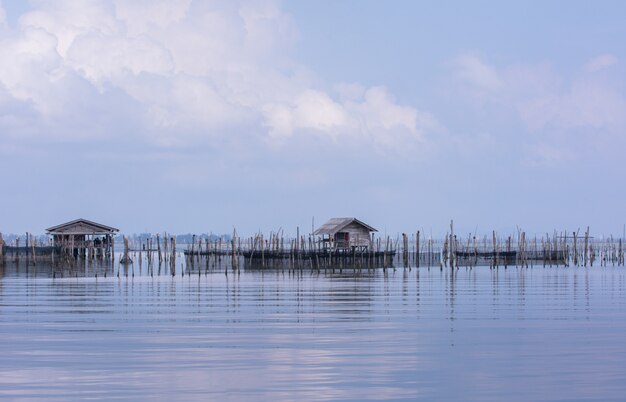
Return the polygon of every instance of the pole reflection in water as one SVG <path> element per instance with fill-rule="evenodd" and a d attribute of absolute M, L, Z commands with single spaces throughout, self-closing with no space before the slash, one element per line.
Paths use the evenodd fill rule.
<path fill-rule="evenodd" d="M 626 344 L 626 275 L 623 268 L 599 267 L 540 268 L 490 267 L 351 269 L 264 269 L 224 268 L 199 260 L 193 266 L 160 264 L 154 259 L 138 264 L 75 267 L 17 264 L 0 266 L 0 356 L 0 398 L 66 400 L 78 399 L 291 400 L 357 400 L 380 399 L 403 400 L 500 400 L 575 399 L 618 400 L 626 394 Z"/>

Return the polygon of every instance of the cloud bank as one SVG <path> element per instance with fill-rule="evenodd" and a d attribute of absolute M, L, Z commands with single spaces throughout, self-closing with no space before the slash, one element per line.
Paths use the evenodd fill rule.
<path fill-rule="evenodd" d="M 508 66 L 498 69 L 476 55 L 465 55 L 458 58 L 456 62 L 457 75 L 466 86 L 471 97 L 480 102 L 503 105 L 515 109 L 529 129 L 534 131 L 549 128 L 569 129 L 582 128 L 597 128 L 612 131 L 621 130 L 626 122 L 626 100 L 623 94 L 623 89 L 615 85 L 619 81 L 601 73 L 619 62 L 614 55 L 602 55 L 592 59 L 573 77 L 568 80 L 553 71 L 549 65 L 518 65 Z"/>
<path fill-rule="evenodd" d="M 531 150 L 530 158 L 536 161 L 561 163 L 573 161 L 588 153 L 592 148 L 609 149 L 623 143 L 626 126 L 626 99 L 621 71 L 612 71 L 620 62 L 613 54 L 605 54 L 592 58 L 569 75 L 555 72 L 551 64 L 521 64 L 496 67 L 475 54 L 464 54 L 454 61 L 454 71 L 457 78 L 456 83 L 466 99 L 477 108 L 494 116 L 505 113 L 517 118 L 524 129 L 522 134 Z"/>
<path fill-rule="evenodd" d="M 237 136 L 252 136 L 275 145 L 302 135 L 315 135 L 325 141 L 358 140 L 383 149 L 401 148 L 407 143 L 420 143 L 429 130 L 437 129 L 438 123 L 430 114 L 398 103 L 385 87 L 362 87 L 358 84 L 326 83 L 292 57 L 298 38 L 298 31 L 292 18 L 282 11 L 278 2 L 239 1 L 215 2 L 184 0 L 85 0 L 34 1 L 34 9 L 21 16 L 15 29 L 8 27 L 0 7 L 0 127 L 5 138 L 36 137 L 51 140 L 88 141 L 93 138 L 108 139 L 131 135 L 159 147 L 186 147 L 219 142 Z M 338 88 L 351 88 L 350 96 Z"/>

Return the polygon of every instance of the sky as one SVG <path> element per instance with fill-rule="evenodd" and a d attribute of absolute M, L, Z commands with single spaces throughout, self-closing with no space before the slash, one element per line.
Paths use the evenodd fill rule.
<path fill-rule="evenodd" d="M 377 228 L 382 235 L 417 231 L 442 236 L 453 219 L 457 233 L 512 233 L 522 229 L 531 234 L 590 228 L 593 235 L 623 234 L 625 222 L 626 81 L 626 3 L 619 1 L 493 1 L 452 2 L 344 0 L 298 1 L 104 0 L 0 0 L 0 231 L 7 233 L 42 233 L 47 227 L 81 217 L 119 228 L 124 232 L 231 233 L 250 235 L 258 231 L 308 232 L 331 217 L 356 217 Z"/>

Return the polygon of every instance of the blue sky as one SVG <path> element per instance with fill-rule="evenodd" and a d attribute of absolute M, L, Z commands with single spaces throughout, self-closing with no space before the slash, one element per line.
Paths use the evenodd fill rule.
<path fill-rule="evenodd" d="M 3 173 L 0 232 L 39 232 L 60 222 L 83 216 L 127 231 L 230 232 L 234 226 L 242 234 L 282 229 L 289 233 L 336 216 L 355 216 L 390 234 L 420 229 L 440 236 L 453 218 L 460 232 L 514 232 L 518 226 L 530 233 L 590 227 L 595 234 L 621 234 L 625 222 L 623 153 L 626 148 L 625 27 L 626 7 L 622 2 L 569 2 L 263 1 L 25 1 L 3 0 L 0 15 L 0 169 Z"/>

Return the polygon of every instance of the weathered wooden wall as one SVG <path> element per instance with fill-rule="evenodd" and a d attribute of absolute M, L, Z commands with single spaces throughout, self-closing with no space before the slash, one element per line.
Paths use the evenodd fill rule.
<path fill-rule="evenodd" d="M 350 246 L 370 246 L 370 233 L 367 228 L 365 228 L 357 223 L 355 221 L 340 231 L 343 232 L 349 233 L 350 242 Z"/>

